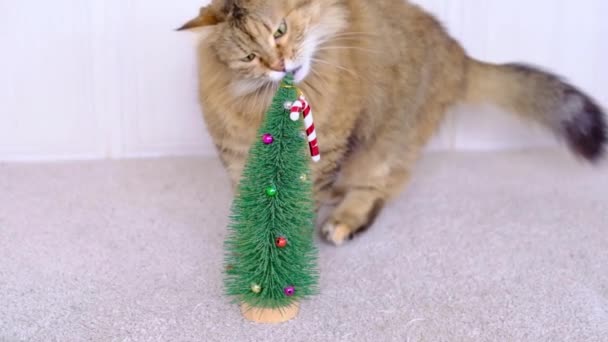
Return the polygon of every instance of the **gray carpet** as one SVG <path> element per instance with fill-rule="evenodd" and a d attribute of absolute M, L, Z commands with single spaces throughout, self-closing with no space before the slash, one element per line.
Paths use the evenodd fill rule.
<path fill-rule="evenodd" d="M 537 151 L 496 154 L 470 153 L 430 154 L 420 163 L 410 189 L 387 209 L 371 231 L 340 249 L 320 243 L 321 294 L 304 304 L 299 319 L 280 326 L 260 326 L 243 321 L 237 309 L 222 294 L 222 246 L 230 201 L 226 178 L 217 160 L 197 158 L 31 165 L 0 164 L 0 341 L 456 341 L 608 341 L 608 168 L 584 166 L 562 152 Z"/>

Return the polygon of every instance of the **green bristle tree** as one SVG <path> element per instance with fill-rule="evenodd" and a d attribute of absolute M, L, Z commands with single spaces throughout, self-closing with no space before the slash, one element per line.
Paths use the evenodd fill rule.
<path fill-rule="evenodd" d="M 259 130 L 259 138 L 251 148 L 246 166 L 233 203 L 229 234 L 226 241 L 226 282 L 227 293 L 243 306 L 245 316 L 254 320 L 265 321 L 264 313 L 273 312 L 286 319 L 293 318 L 289 312 L 297 309 L 299 302 L 316 293 L 318 274 L 316 265 L 317 252 L 313 241 L 314 223 L 314 207 L 310 171 L 310 156 L 307 146 L 307 141 L 302 134 L 304 130 L 302 120 L 292 121 L 285 104 L 297 100 L 298 92 L 294 85 L 292 76 L 288 75 L 282 82 L 276 93 Z M 249 310 L 258 311 L 260 318 L 252 318 Z M 275 318 L 270 321 L 283 321 Z"/>

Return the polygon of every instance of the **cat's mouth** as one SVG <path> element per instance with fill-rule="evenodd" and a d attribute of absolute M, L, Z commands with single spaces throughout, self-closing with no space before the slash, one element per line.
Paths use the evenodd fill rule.
<path fill-rule="evenodd" d="M 299 83 L 303 81 L 306 77 L 309 71 L 310 67 L 308 61 L 303 59 L 299 59 L 293 60 L 294 59 L 289 59 L 285 61 L 286 70 L 284 71 L 291 73 L 294 77 L 294 82 Z"/>
<path fill-rule="evenodd" d="M 303 80 L 305 76 L 303 72 L 304 71 L 303 66 L 299 66 L 292 71 L 292 73 L 294 77 L 294 82 L 298 83 L 302 81 Z"/>
<path fill-rule="evenodd" d="M 310 67 L 308 64 L 304 63 L 293 70 L 292 72 L 294 76 L 294 81 L 295 83 L 299 83 L 303 81 L 307 76 L 309 72 Z"/>
<path fill-rule="evenodd" d="M 287 74 L 287 73 L 291 73 L 294 77 L 294 81 L 297 83 L 301 82 L 306 77 L 307 71 L 304 65 L 301 65 L 297 67 L 287 71 L 282 71 L 280 72 L 274 71 L 270 73 L 269 72 L 269 76 L 272 81 L 276 83 L 280 82 Z"/>

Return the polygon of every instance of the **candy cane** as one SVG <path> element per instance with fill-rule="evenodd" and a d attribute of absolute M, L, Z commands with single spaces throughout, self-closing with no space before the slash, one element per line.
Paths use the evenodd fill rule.
<path fill-rule="evenodd" d="M 290 116 L 291 120 L 297 121 L 302 113 L 303 116 L 311 154 L 313 162 L 319 162 L 321 158 L 320 157 L 320 151 L 318 145 L 318 141 L 314 124 L 313 118 L 312 111 L 310 106 L 303 95 L 301 95 L 298 100 L 293 103 L 291 107 Z"/>

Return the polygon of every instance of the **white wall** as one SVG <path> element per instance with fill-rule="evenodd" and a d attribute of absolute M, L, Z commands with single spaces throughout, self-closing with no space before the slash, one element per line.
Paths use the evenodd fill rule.
<path fill-rule="evenodd" d="M 189 34 L 177 33 L 172 30 L 194 14 L 204 0 L 170 0 L 1 0 L 0 5 L 0 160 L 72 159 L 77 158 L 112 158 L 174 154 L 214 154 L 197 106 L 193 40 Z M 608 63 L 601 63 L 602 56 L 608 55 L 608 24 L 604 18 L 608 10 L 608 3 L 601 0 L 508 0 L 419 0 L 421 4 L 435 12 L 472 54 L 483 59 L 499 62 L 522 60 L 542 65 L 558 71 L 599 99 L 601 103 L 608 104 Z M 493 149 L 545 144 L 551 141 L 541 132 L 534 132 L 509 119 L 487 113 L 453 114 L 431 147 L 446 149 Z"/>

